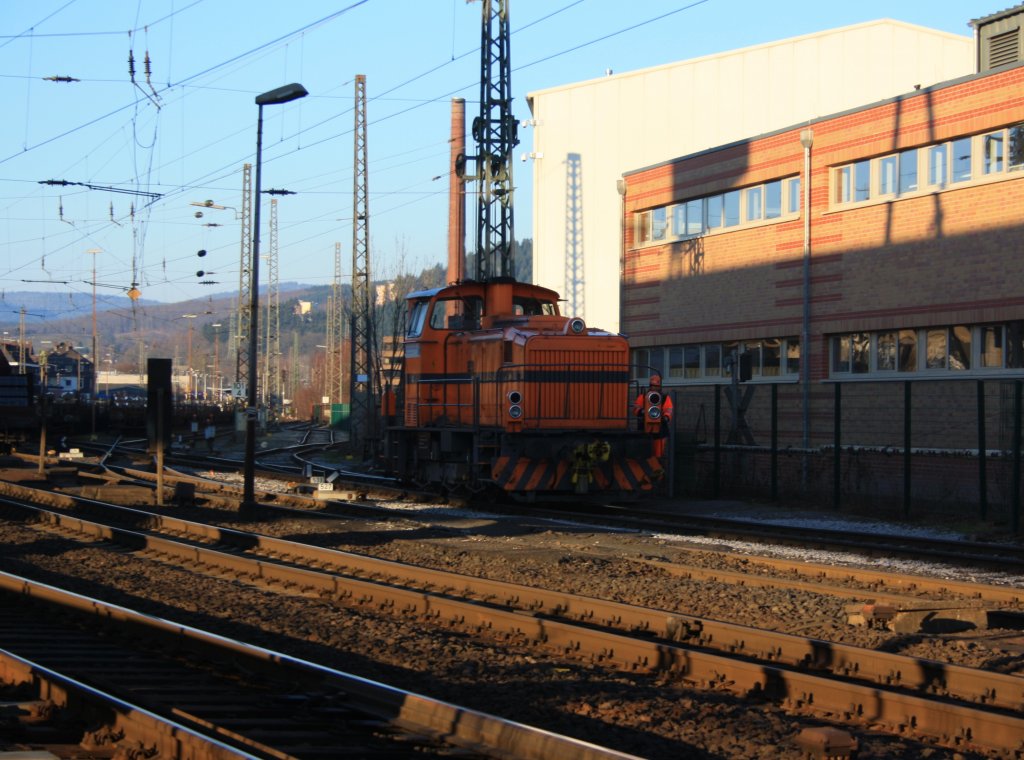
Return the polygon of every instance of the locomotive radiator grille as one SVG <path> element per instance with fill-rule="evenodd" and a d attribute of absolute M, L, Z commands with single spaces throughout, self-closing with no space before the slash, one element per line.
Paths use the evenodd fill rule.
<path fill-rule="evenodd" d="M 596 351 L 592 349 L 577 349 L 552 347 L 530 350 L 528 363 L 521 368 L 526 417 L 540 422 L 585 427 L 597 424 L 605 428 L 610 423 L 623 423 L 628 417 L 629 403 L 627 388 L 629 377 L 626 352 L 619 350 Z"/>

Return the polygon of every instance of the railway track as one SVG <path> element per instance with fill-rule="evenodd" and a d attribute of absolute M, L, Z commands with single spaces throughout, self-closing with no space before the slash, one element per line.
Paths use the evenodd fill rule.
<path fill-rule="evenodd" d="M 663 671 L 692 684 L 771 699 L 791 710 L 808 712 L 855 725 L 885 726 L 888 731 L 931 737 L 944 746 L 1008 753 L 1024 751 L 1024 679 L 761 630 L 589 598 L 417 568 L 168 517 L 94 505 L 89 509 L 106 513 L 106 524 L 83 521 L 80 502 L 75 517 L 53 512 L 23 512 L 21 516 L 93 539 L 99 538 L 169 563 L 185 563 L 273 588 L 338 600 L 341 604 L 393 611 L 411 620 L 430 621 L 478 635 L 503 636 L 573 658 L 628 671 Z M 119 514 L 121 524 L 145 525 L 145 533 L 116 527 L 110 516 Z"/>
<path fill-rule="evenodd" d="M 998 570 L 1006 572 L 1024 572 L 1024 543 L 988 542 L 860 531 L 852 527 L 832 529 L 818 525 L 807 527 L 797 525 L 687 514 L 685 505 L 656 509 L 639 507 L 587 506 L 576 510 L 521 508 L 518 512 L 523 515 L 556 520 L 579 521 L 584 520 L 625 530 L 682 534 L 726 541 L 747 541 L 753 544 L 788 545 L 808 549 L 855 552 L 861 556 L 895 559 L 931 560 Z"/>
<path fill-rule="evenodd" d="M 217 636 L 6 573 L 0 573 L 0 674 L 8 687 L 21 687 L 22 714 L 36 719 L 23 721 L 14 743 L 37 745 L 46 736 L 127 756 L 158 756 L 162 758 L 292 758 L 432 756 L 553 758 L 592 760 L 633 757 L 346 674 L 276 652 Z M 43 734 L 40 716 L 50 717 Z"/>

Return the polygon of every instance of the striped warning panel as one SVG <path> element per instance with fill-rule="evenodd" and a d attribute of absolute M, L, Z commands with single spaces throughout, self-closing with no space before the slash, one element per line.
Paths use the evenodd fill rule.
<path fill-rule="evenodd" d="M 568 460 L 533 459 L 522 456 L 500 456 L 495 461 L 492 471 L 492 479 L 503 490 L 513 492 L 560 492 L 571 493 L 576 491 L 572 463 Z M 627 492 L 651 490 L 664 474 L 663 467 L 657 458 L 650 457 L 644 460 L 629 459 L 595 464 L 590 471 L 592 479 L 589 490 Z M 586 477 L 583 472 L 578 477 Z"/>

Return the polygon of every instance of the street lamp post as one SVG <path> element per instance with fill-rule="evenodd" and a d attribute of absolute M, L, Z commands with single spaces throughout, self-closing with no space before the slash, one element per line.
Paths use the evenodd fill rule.
<path fill-rule="evenodd" d="M 258 271 L 260 231 L 260 210 L 263 109 L 265 105 L 283 104 L 306 96 L 308 92 L 301 84 L 292 83 L 258 95 L 255 99 L 258 110 L 255 188 L 251 259 L 251 288 L 249 329 L 246 425 L 246 435 L 243 477 L 243 494 L 242 509 L 256 507 L 254 482 L 255 478 L 255 444 L 258 396 L 257 389 L 257 361 L 259 300 Z"/>
<path fill-rule="evenodd" d="M 96 399 L 97 389 L 95 385 L 95 376 L 98 366 L 98 334 L 97 330 L 96 279 L 96 255 L 103 251 L 97 248 L 93 248 L 85 251 L 93 256 L 92 299 L 92 360 L 94 371 L 93 386 L 90 390 L 91 396 L 91 438 L 96 439 Z M 79 384 L 79 394 L 82 388 Z M 79 359 L 79 367 L 82 360 Z"/>

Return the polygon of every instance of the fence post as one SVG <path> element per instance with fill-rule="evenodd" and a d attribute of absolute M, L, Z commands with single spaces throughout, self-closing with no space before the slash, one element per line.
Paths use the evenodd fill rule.
<path fill-rule="evenodd" d="M 771 500 L 778 501 L 778 386 L 777 382 L 771 385 Z"/>
<path fill-rule="evenodd" d="M 1012 509 L 1012 528 L 1014 533 L 1019 532 L 1021 496 L 1020 492 L 1021 486 L 1021 448 L 1022 424 L 1021 420 L 1022 406 L 1022 387 L 1024 387 L 1024 381 L 1016 380 L 1014 386 L 1014 404 L 1013 411 L 1014 415 L 1013 438 L 1013 486 Z"/>
<path fill-rule="evenodd" d="M 841 394 L 841 383 L 836 382 L 834 386 L 834 443 L 833 482 L 833 502 L 834 508 L 838 509 L 841 501 L 840 487 L 841 481 L 841 407 L 842 403 Z"/>
<path fill-rule="evenodd" d="M 721 385 L 715 385 L 714 406 L 714 445 L 713 468 L 713 498 L 719 498 L 720 492 L 720 469 L 721 447 L 720 443 L 721 433 Z"/>
<path fill-rule="evenodd" d="M 904 484 L 904 517 L 909 519 L 911 495 L 911 401 L 912 397 L 911 388 L 911 381 L 907 380 L 904 384 L 904 469 L 903 476 Z"/>
<path fill-rule="evenodd" d="M 985 401 L 984 380 L 977 380 L 978 443 L 979 455 L 978 471 L 980 500 L 979 504 L 981 521 L 987 519 L 987 473 L 986 448 Z"/>

